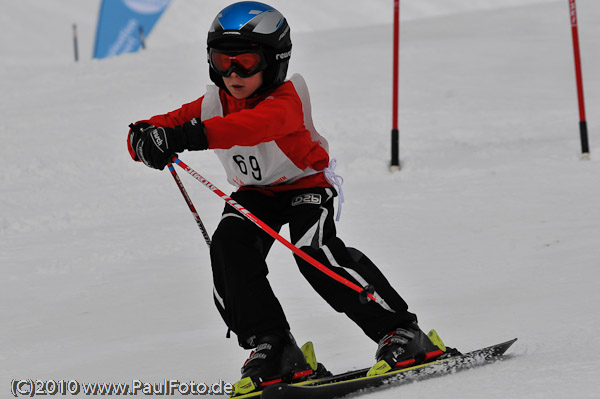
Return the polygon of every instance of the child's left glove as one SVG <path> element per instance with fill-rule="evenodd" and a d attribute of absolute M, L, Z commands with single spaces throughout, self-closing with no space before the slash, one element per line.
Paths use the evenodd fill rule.
<path fill-rule="evenodd" d="M 204 150 L 209 148 L 203 123 L 197 119 L 193 119 L 181 126 L 175 126 L 174 128 L 164 127 L 158 127 L 141 122 L 134 125 L 130 125 L 131 128 L 128 139 L 128 144 L 129 150 L 134 160 L 141 161 L 149 167 L 161 170 L 169 163 L 176 154 L 186 150 Z"/>

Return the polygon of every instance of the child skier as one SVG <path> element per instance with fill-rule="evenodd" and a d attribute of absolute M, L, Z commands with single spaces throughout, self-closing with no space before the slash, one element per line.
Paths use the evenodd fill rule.
<path fill-rule="evenodd" d="M 387 369 L 405 367 L 442 354 L 418 327 L 417 318 L 375 265 L 360 251 L 346 246 L 337 236 L 333 218 L 336 176 L 332 170 L 326 141 L 315 131 L 310 118 L 310 105 L 303 79 L 297 74 L 291 80 L 285 81 L 292 45 L 288 23 L 281 13 L 266 4 L 244 1 L 228 6 L 218 14 L 209 30 L 207 44 L 210 78 L 217 86 L 209 86 L 205 95 L 171 112 L 135 123 L 128 134 L 128 149 L 133 159 L 153 168 L 163 170 L 177 152 L 212 149 L 217 153 L 227 173 L 228 181 L 240 188 L 230 196 L 276 231 L 288 223 L 292 243 L 340 275 L 360 286 L 373 285 L 376 300 L 363 305 L 357 295 L 295 255 L 299 270 L 312 286 L 336 311 L 346 313 L 378 346 L 375 359 Z M 284 312 L 267 279 L 268 269 L 265 260 L 274 240 L 231 206 L 226 205 L 220 222 L 213 236 L 210 252 L 213 274 L 215 304 L 229 329 L 237 335 L 241 347 L 254 350 L 242 368 L 242 381 L 248 382 L 252 389 L 258 389 L 274 381 L 290 381 L 304 378 L 313 373 L 292 335 Z"/>

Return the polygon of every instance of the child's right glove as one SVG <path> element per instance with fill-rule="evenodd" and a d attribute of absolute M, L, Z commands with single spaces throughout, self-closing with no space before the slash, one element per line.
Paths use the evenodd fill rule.
<path fill-rule="evenodd" d="M 206 132 L 203 123 L 197 119 L 193 119 L 181 126 L 169 127 L 157 127 L 144 122 L 140 122 L 130 125 L 130 131 L 128 137 L 128 148 L 132 158 L 136 161 L 141 161 L 146 165 L 152 168 L 163 170 L 166 165 L 171 162 L 175 155 L 185 150 L 204 150 L 208 149 L 208 142 L 206 136 Z"/>

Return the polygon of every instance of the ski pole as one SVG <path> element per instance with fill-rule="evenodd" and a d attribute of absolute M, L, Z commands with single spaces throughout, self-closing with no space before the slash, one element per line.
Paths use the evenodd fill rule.
<path fill-rule="evenodd" d="M 301 258 L 331 278 L 359 293 L 359 298 L 363 304 L 371 300 L 377 303 L 377 300 L 373 294 L 375 289 L 370 284 L 365 287 L 361 287 L 336 273 L 288 241 L 269 226 L 258 218 L 245 208 L 223 192 L 209 181 L 182 161 L 177 157 L 173 157 L 172 162 L 176 164 L 201 183 L 238 211 L 249 220 L 272 237 L 281 243 Z"/>
<path fill-rule="evenodd" d="M 190 198 L 187 192 L 184 187 L 182 182 L 171 163 L 170 162 L 167 166 L 176 183 L 188 206 L 193 215 L 196 222 L 201 231 L 204 238 L 209 248 L 210 248 L 211 244 L 211 240 L 209 235 Z"/>

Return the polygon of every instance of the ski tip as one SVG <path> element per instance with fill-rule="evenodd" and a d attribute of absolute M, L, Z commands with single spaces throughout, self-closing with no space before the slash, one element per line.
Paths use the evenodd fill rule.
<path fill-rule="evenodd" d="M 510 340 L 509 340 L 500 344 L 499 344 L 489 348 L 492 349 L 492 352 L 499 356 L 503 355 L 518 339 L 519 338 L 515 338 Z"/>

